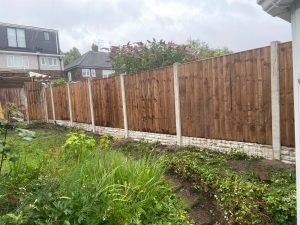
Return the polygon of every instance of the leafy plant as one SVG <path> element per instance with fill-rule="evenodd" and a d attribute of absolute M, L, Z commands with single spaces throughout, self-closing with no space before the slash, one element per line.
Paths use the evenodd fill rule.
<path fill-rule="evenodd" d="M 100 139 L 100 140 L 99 144 L 101 149 L 104 150 L 109 150 L 111 148 L 112 144 L 112 137 L 107 134 L 104 134 Z"/>
<path fill-rule="evenodd" d="M 138 224 L 171 224 L 190 225 L 187 212 L 183 208 L 179 199 L 164 181 L 163 177 L 166 168 L 163 161 L 150 157 L 144 157 L 137 160 L 129 158 L 120 152 L 114 151 L 110 144 L 110 138 L 107 134 L 100 140 L 98 149 L 88 144 L 89 152 L 91 156 L 79 161 L 69 155 L 75 152 L 71 148 L 79 149 L 87 139 L 94 139 L 84 133 L 87 137 L 80 137 L 81 133 L 70 134 L 68 138 L 73 137 L 68 146 L 55 157 L 48 158 L 48 149 L 58 147 L 58 140 L 63 144 L 64 133 L 56 131 L 45 131 L 38 134 L 37 138 L 33 140 L 31 146 L 26 146 L 26 142 L 18 136 L 17 140 L 22 157 L 15 166 L 19 167 L 13 170 L 20 172 L 0 181 L 0 196 L 0 207 L 2 214 L 0 218 L 0 224 L 87 224 L 105 224 L 109 225 Z M 21 152 L 29 152 L 30 157 L 26 158 Z"/>
<path fill-rule="evenodd" d="M 79 160 L 84 160 L 91 153 L 94 148 L 96 144 L 95 139 L 87 135 L 84 131 L 79 132 L 81 133 L 71 132 L 67 135 L 69 137 L 68 138 L 63 146 L 63 147 L 66 151 L 68 156 L 71 158 L 75 158 Z"/>
<path fill-rule="evenodd" d="M 207 42 L 202 41 L 198 39 L 188 39 L 187 44 L 188 45 L 190 46 L 192 53 L 198 57 L 200 59 L 204 59 L 214 57 L 216 57 L 233 53 L 234 52 L 230 50 L 226 47 L 220 48 L 211 48 Z"/>
<path fill-rule="evenodd" d="M 59 79 L 55 79 L 51 81 L 51 85 L 54 87 L 60 86 L 66 84 L 66 80 L 62 78 L 57 78 Z"/>
<path fill-rule="evenodd" d="M 179 45 L 172 42 L 166 42 L 162 40 L 158 41 L 157 42 L 154 38 L 153 41 L 147 41 L 147 43 L 140 42 L 134 43 L 130 43 L 130 41 L 127 45 L 119 46 L 113 46 L 109 49 L 110 51 L 110 57 L 113 67 L 117 74 L 124 73 L 133 73 L 137 72 L 171 65 L 176 62 L 181 63 L 185 61 L 194 59 L 194 55 L 190 51 L 189 45 Z"/>

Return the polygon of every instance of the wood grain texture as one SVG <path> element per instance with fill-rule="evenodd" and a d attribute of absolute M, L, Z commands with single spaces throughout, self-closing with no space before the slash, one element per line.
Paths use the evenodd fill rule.
<path fill-rule="evenodd" d="M 81 82 L 70 84 L 70 88 L 72 105 L 73 121 L 76 122 L 87 123 L 91 123 L 90 105 L 89 102 L 88 87 L 87 82 L 83 81 L 85 82 Z"/>
<path fill-rule="evenodd" d="M 122 105 L 121 93 L 120 78 L 121 77 L 117 76 L 106 79 L 92 80 L 92 88 L 93 100 L 95 120 L 95 125 L 100 126 L 112 127 L 119 128 L 124 128 L 123 120 Z"/>
<path fill-rule="evenodd" d="M 25 82 L 24 85 L 25 92 L 27 96 L 28 112 L 29 116 L 29 120 L 43 120 L 45 117 L 43 101 L 42 84 L 39 82 Z"/>
<path fill-rule="evenodd" d="M 17 88 L 13 87 L 15 88 L 0 88 L 0 100 L 2 107 L 3 108 L 4 108 L 6 103 L 14 103 L 18 109 L 19 110 L 23 113 L 25 119 L 26 117 L 26 105 L 25 98 L 26 98 L 24 89 L 22 88 Z"/>
<path fill-rule="evenodd" d="M 280 112 L 281 116 L 280 120 L 281 132 L 281 141 L 282 145 L 287 146 L 295 146 L 294 119 L 294 111 L 293 88 L 293 76 L 292 53 L 292 43 L 290 42 L 279 44 L 279 59 L 280 93 Z"/>
<path fill-rule="evenodd" d="M 53 92 L 54 104 L 55 111 L 55 115 L 57 120 L 68 120 L 70 119 L 69 112 L 69 106 L 68 99 L 67 86 L 65 85 L 59 85 L 61 86 L 54 87 L 52 88 Z"/>
<path fill-rule="evenodd" d="M 199 137 L 213 139 L 217 139 L 259 143 L 264 144 L 271 144 L 272 140 L 271 133 L 271 100 L 270 77 L 270 47 L 251 50 L 225 56 L 187 63 L 181 65 L 179 74 L 182 130 L 184 136 Z"/>
<path fill-rule="evenodd" d="M 175 111 L 173 75 L 173 67 L 167 67 L 154 70 L 147 71 L 140 73 L 125 76 L 125 82 L 126 100 L 129 130 L 163 133 L 168 134 L 176 134 L 175 121 Z"/>

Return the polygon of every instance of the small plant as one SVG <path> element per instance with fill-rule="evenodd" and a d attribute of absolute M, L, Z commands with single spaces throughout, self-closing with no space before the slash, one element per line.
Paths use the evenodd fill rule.
<path fill-rule="evenodd" d="M 54 88 L 55 87 L 66 84 L 66 80 L 62 78 L 57 79 L 53 80 L 52 79 L 51 84 Z"/>
<path fill-rule="evenodd" d="M 30 131 L 20 128 L 15 128 L 13 123 L 16 121 L 22 121 L 23 115 L 20 111 L 17 110 L 16 106 L 12 103 L 7 103 L 4 108 L 2 113 L 5 115 L 5 119 L 0 119 L 0 131 L 4 136 L 3 140 L 0 140 L 0 150 L 1 154 L 0 169 L 0 174 L 1 174 L 4 161 L 4 160 L 8 160 L 14 163 L 17 159 L 16 150 L 13 146 L 14 145 L 7 145 L 7 139 L 8 131 L 11 130 L 16 130 L 21 138 L 27 141 L 31 141 L 35 136 L 35 132 Z"/>
<path fill-rule="evenodd" d="M 100 139 L 99 145 L 100 143 L 100 148 L 103 150 L 109 150 L 111 148 L 112 144 L 112 137 L 107 134 L 104 134 Z"/>
<path fill-rule="evenodd" d="M 81 131 L 80 133 L 74 132 L 70 132 L 67 136 L 69 137 L 68 138 L 63 146 L 64 149 L 67 150 L 67 155 L 72 158 L 73 157 L 74 159 L 74 157 L 80 161 L 86 159 L 87 156 L 91 153 L 94 148 L 96 144 L 95 139 L 87 135 L 85 132 Z"/>

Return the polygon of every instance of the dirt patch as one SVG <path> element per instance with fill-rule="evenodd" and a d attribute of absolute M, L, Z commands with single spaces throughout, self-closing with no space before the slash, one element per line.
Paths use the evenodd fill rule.
<path fill-rule="evenodd" d="M 269 174 L 272 169 L 287 169 L 292 171 L 296 168 L 292 165 L 283 163 L 283 162 L 275 160 L 267 160 L 263 159 L 261 160 L 232 160 L 228 162 L 229 167 L 234 170 L 238 172 L 253 172 L 259 177 L 261 181 L 267 182 L 271 181 L 270 180 Z"/>
<path fill-rule="evenodd" d="M 216 215 L 221 215 L 217 209 L 217 205 L 214 199 L 210 197 L 207 193 L 196 190 L 193 187 L 193 183 L 188 181 L 184 181 L 172 174 L 167 174 L 166 179 L 171 186 L 174 191 L 182 200 L 186 208 L 189 212 L 190 218 L 194 220 L 196 225 L 211 225 L 218 221 L 218 216 Z"/>

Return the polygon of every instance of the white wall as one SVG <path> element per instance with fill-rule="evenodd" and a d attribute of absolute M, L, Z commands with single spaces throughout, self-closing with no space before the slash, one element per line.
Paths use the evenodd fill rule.
<path fill-rule="evenodd" d="M 37 56 L 33 55 L 21 55 L 27 60 L 28 58 L 28 66 L 22 68 L 18 67 L 8 67 L 7 56 L 10 55 L 17 55 L 15 54 L 0 53 L 0 70 L 4 71 L 13 70 L 26 70 L 30 69 L 34 70 L 38 70 L 38 65 Z"/>
<path fill-rule="evenodd" d="M 0 53 L 0 71 L 19 70 L 38 70 L 38 56 L 36 55 L 16 54 Z M 8 60 L 7 58 L 9 55 L 20 56 L 24 57 L 25 60 L 28 60 L 28 67 L 27 65 L 24 67 L 9 67 L 8 64 Z M 45 57 L 46 61 L 46 65 L 41 65 L 41 62 L 40 65 L 40 69 L 43 70 L 60 70 L 60 64 L 59 57 L 50 57 L 52 58 L 56 58 L 58 65 L 56 66 L 49 66 L 48 63 L 48 57 L 50 56 L 39 56 L 41 57 Z M 63 60 L 62 62 L 62 70 L 63 68 Z"/>

